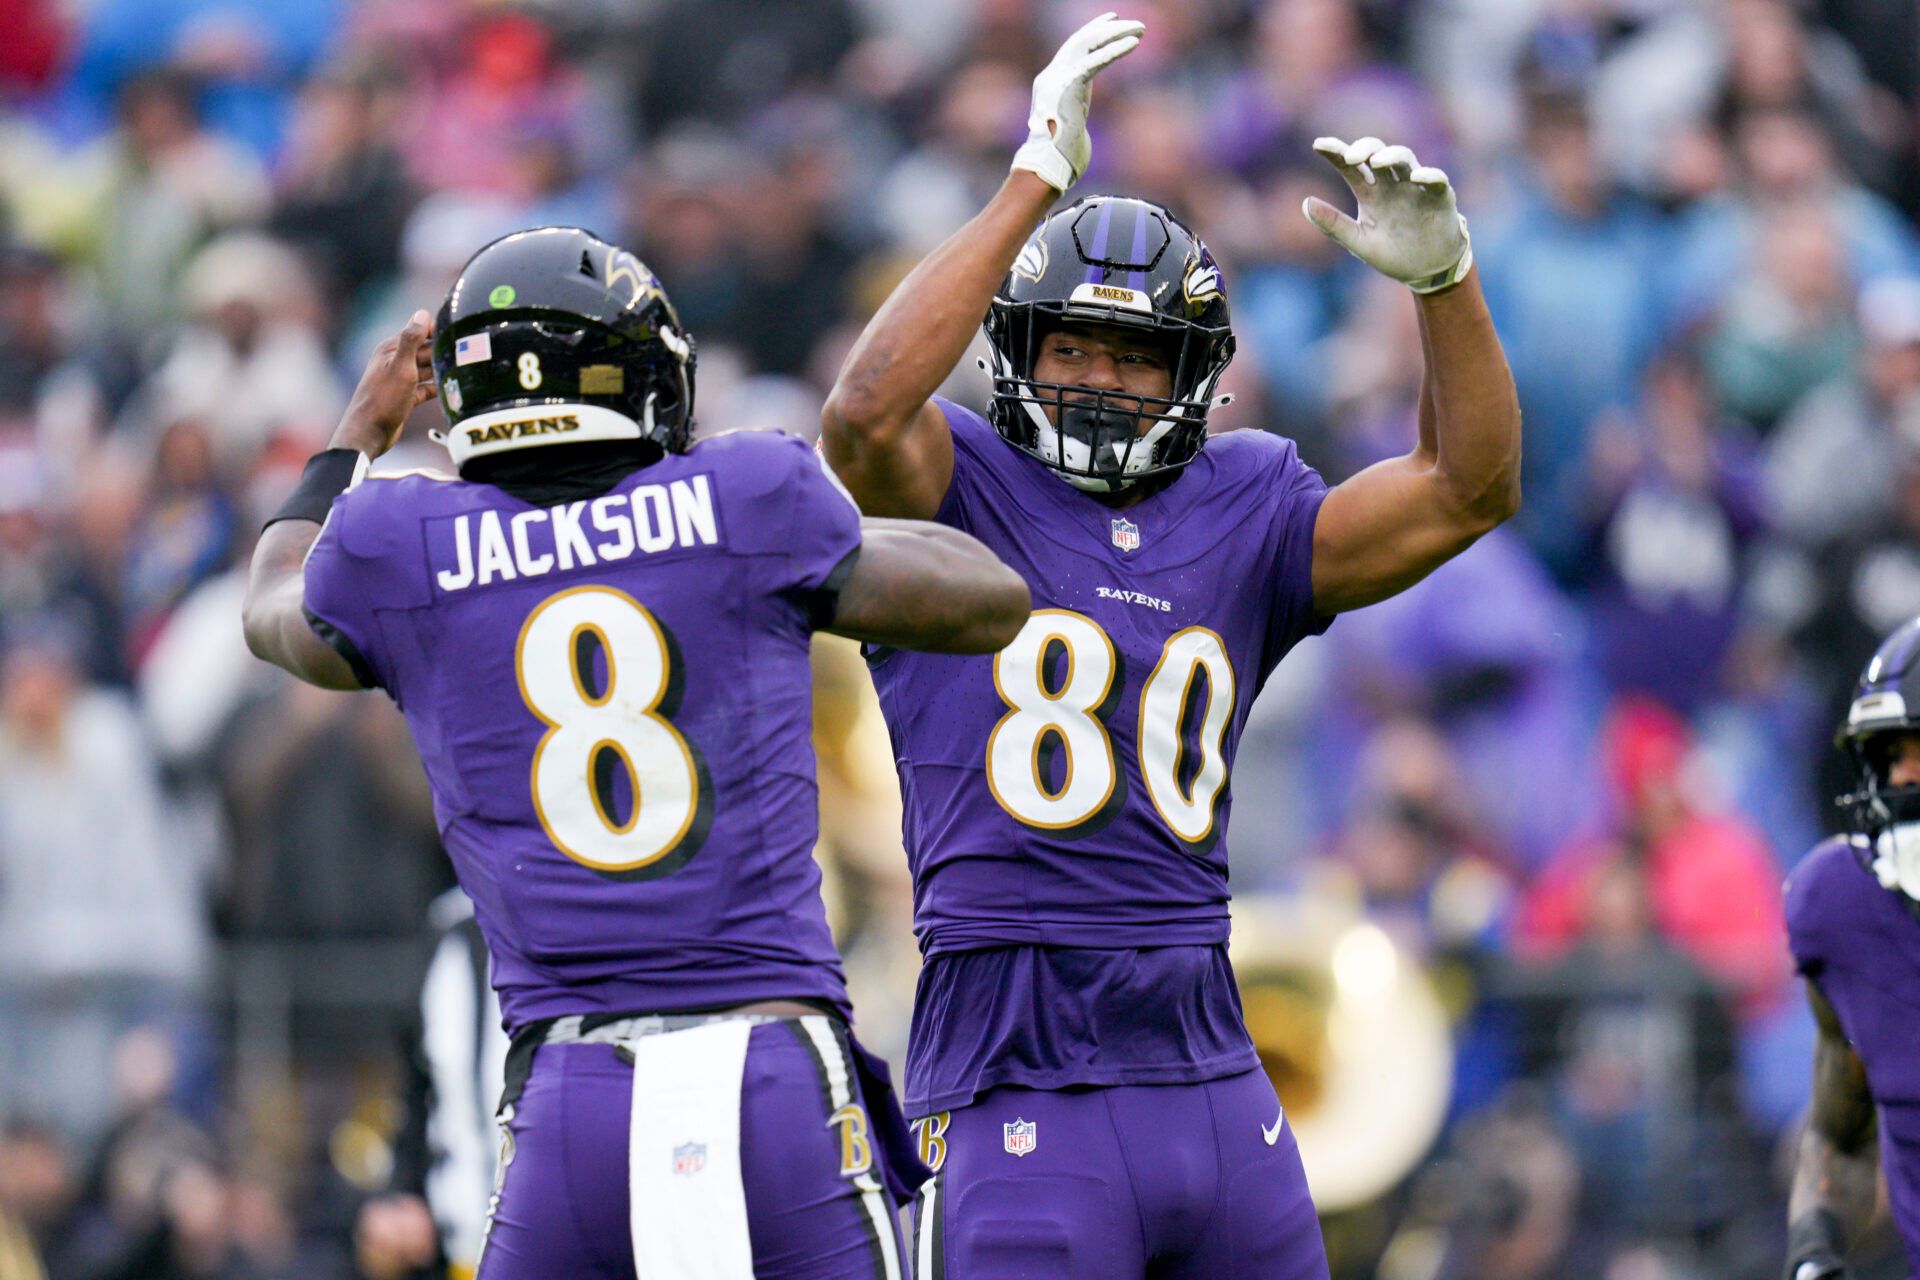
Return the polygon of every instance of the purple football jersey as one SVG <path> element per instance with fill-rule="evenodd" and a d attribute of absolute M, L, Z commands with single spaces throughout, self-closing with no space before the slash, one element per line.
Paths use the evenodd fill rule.
<path fill-rule="evenodd" d="M 977 536 L 1029 582 L 1035 611 L 1018 639 L 988 657 L 891 652 L 874 656 L 873 674 L 898 759 L 924 969 L 909 1054 L 907 1103 L 914 1114 L 956 1106 L 996 1083 L 1038 1087 L 1206 1080 L 1254 1065 L 1228 963 L 1227 777 L 1250 704 L 1275 665 L 1300 638 L 1326 629 L 1311 602 L 1312 531 L 1327 486 L 1283 438 L 1251 431 L 1217 436 L 1172 484 L 1123 511 L 1110 508 L 1004 442 L 977 413 L 940 400 L 954 439 L 954 476 L 936 519 Z"/>
<path fill-rule="evenodd" d="M 490 486 L 421 473 L 371 479 L 338 498 L 305 567 L 305 601 L 318 629 L 350 643 L 366 678 L 388 691 L 406 716 L 432 788 L 441 836 L 494 957 L 494 978 L 509 1031 L 557 1015 L 699 1010 L 773 998 L 812 999 L 847 1014 L 843 977 L 820 901 L 809 648 L 821 591 L 860 543 L 859 514 L 804 441 L 746 431 L 716 438 L 636 471 L 600 497 L 539 508 Z"/>
<path fill-rule="evenodd" d="M 1786 884 L 1785 905 L 1790 945 L 1797 969 L 1815 982 L 1837 1014 L 1843 1030 L 1864 1065 L 1879 1121 L 1880 1158 L 1891 1211 L 1913 1268 L 1920 1275 L 1920 1054 L 1915 1053 L 1915 1018 L 1920 1009 L 1920 924 L 1897 894 L 1882 887 L 1866 863 L 1865 843 L 1842 837 L 1824 841 L 1795 866 Z"/>

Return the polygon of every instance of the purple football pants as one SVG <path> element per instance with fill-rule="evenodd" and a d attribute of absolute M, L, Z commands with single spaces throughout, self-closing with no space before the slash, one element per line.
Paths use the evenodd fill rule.
<path fill-rule="evenodd" d="M 923 1157 L 937 1172 L 916 1201 L 913 1249 L 916 1280 L 1328 1280 L 1328 1263 L 1295 1141 L 1266 1076 L 1255 1071 L 1195 1085 L 1121 1086 L 1058 1091 L 997 1087 L 962 1109 L 915 1121 Z"/>
<path fill-rule="evenodd" d="M 750 1237 L 752 1275 L 760 1280 L 906 1280 L 905 1256 L 893 1201 L 879 1182 L 881 1151 L 862 1119 L 852 1129 L 846 1112 L 865 1103 L 842 1041 L 840 1062 L 833 1061 L 833 1046 L 809 1041 L 794 1018 L 752 1027 L 739 1092 L 738 1166 Z M 611 1043 L 548 1043 L 538 1049 L 524 1087 L 507 1119 L 507 1157 L 475 1280 L 635 1280 L 634 1232 L 645 1228 L 631 1218 L 629 1143 L 637 1069 Z M 720 1152 L 689 1144 L 672 1152 L 672 1177 L 709 1177 L 722 1162 Z M 661 1230 L 698 1230 L 662 1214 Z"/>

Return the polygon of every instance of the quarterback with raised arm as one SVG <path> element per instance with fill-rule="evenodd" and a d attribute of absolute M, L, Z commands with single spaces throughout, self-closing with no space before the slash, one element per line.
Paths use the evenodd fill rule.
<path fill-rule="evenodd" d="M 1792 957 L 1805 982 L 1818 1027 L 1811 1105 L 1799 1148 L 1790 1194 L 1787 1280 L 1841 1280 L 1844 1252 L 1872 1216 L 1881 1183 L 1912 1267 L 1920 1270 L 1920 1055 L 1914 1052 L 1916 1018 L 1920 1016 L 1920 618 L 1887 635 L 1863 672 L 1837 738 L 1854 765 L 1855 789 L 1841 798 L 1855 831 L 1823 842 L 1796 865 L 1787 882 L 1785 906 Z"/>
<path fill-rule="evenodd" d="M 256 549 L 243 622 L 253 652 L 324 688 L 384 688 L 404 713 L 432 786 L 440 832 L 492 957 L 492 979 L 508 1034 L 502 1167 L 477 1267 L 478 1279 L 903 1280 L 896 1209 L 924 1176 L 884 1070 L 859 1047 L 819 891 L 809 640 L 817 629 L 884 644 L 988 654 L 1015 635 L 1029 608 L 1025 585 L 970 536 L 928 524 L 863 519 L 805 442 L 761 431 L 692 440 L 694 350 L 657 278 L 629 252 L 576 228 L 518 232 L 481 249 L 461 272 L 432 326 L 423 312 L 376 353 L 329 450 L 317 456 Z M 437 386 L 457 475 L 364 473 Z"/>
<path fill-rule="evenodd" d="M 1030 134 L 1000 192 L 897 287 L 855 346 L 823 411 L 825 455 L 867 514 L 932 519 L 975 535 L 1026 577 L 1035 608 L 1019 637 L 993 657 L 932 657 L 874 648 L 869 659 L 898 758 L 923 966 L 909 1045 L 907 1105 L 935 1174 L 915 1206 L 919 1276 L 1301 1280 L 1328 1270 L 1295 1143 L 1247 1036 L 1228 958 L 1228 772 L 1252 698 L 1283 655 L 1338 614 L 1404 590 L 1517 510 L 1520 425 L 1512 383 L 1473 272 L 1469 242 L 1446 175 L 1377 140 L 1316 142 L 1355 193 L 1357 217 L 1311 201 L 1305 214 L 1336 242 L 1415 292 L 1427 365 L 1413 448 L 1329 490 L 1285 438 L 1249 430 L 1208 438 L 1207 415 L 1233 349 L 1225 278 L 1201 239 L 1168 210 L 1143 200 L 1101 195 L 1052 211 L 1087 166 L 1089 87 L 1097 71 L 1138 44 L 1143 26 L 1106 14 L 1074 34 L 1035 81 Z M 985 318 L 994 390 L 986 415 L 933 396 Z"/>

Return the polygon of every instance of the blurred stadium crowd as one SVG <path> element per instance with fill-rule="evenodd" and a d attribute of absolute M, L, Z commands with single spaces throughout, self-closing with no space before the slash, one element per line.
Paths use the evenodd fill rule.
<path fill-rule="evenodd" d="M 1429 970 L 1456 1033 L 1450 1126 L 1432 1156 L 1387 1197 L 1329 1220 L 1336 1274 L 1404 1280 L 1732 1280 L 1778 1273 L 1785 1142 L 1807 1094 L 1813 1032 L 1783 947 L 1781 875 L 1834 821 L 1833 721 L 1876 639 L 1920 606 L 1920 10 L 1871 0 L 1137 0 L 1149 40 L 1100 81 L 1090 190 L 1146 195 L 1180 211 L 1222 259 L 1241 346 L 1220 428 L 1283 431 L 1333 481 L 1408 445 L 1421 359 L 1407 295 L 1333 249 L 1297 212 L 1304 194 L 1347 198 L 1308 149 L 1316 134 L 1401 140 L 1454 175 L 1527 418 L 1524 515 L 1403 597 L 1350 616 L 1288 659 L 1256 708 L 1236 765 L 1231 843 L 1236 893 L 1299 893 L 1361 911 Z M 0 0 L 0 1278 L 269 1278 L 407 1274 L 351 1229 L 358 1203 L 395 1176 L 404 1019 L 427 947 L 427 905 L 449 880 L 407 733 L 386 701 L 298 687 L 244 652 L 238 574 L 259 524 L 328 435 L 372 342 L 439 296 L 475 247 L 527 224 L 581 224 L 629 245 L 659 272 L 698 342 L 700 428 L 774 427 L 810 436 L 841 355 L 892 282 L 994 190 L 1024 129 L 1028 78 L 1094 0 L 406 0 Z M 856 658 L 822 651 L 823 853 L 867 1040 L 898 1054 L 915 963 L 890 761 Z M 433 461 L 431 405 L 409 426 L 403 466 Z M 983 405 L 985 380 L 959 379 L 953 395 Z"/>

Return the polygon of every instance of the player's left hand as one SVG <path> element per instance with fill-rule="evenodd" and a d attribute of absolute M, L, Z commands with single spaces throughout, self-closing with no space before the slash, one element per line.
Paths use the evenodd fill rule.
<path fill-rule="evenodd" d="M 330 442 L 330 448 L 352 448 L 376 459 L 393 446 L 412 410 L 437 393 L 431 363 L 433 323 L 427 312 L 419 309 L 399 332 L 381 342 L 371 355 L 347 409 Z"/>
<path fill-rule="evenodd" d="M 1355 195 L 1358 216 L 1348 216 L 1315 197 L 1307 197 L 1302 210 L 1312 224 L 1360 260 L 1419 293 L 1434 292 L 1460 282 L 1472 267 L 1472 252 L 1465 219 L 1458 212 L 1454 190 L 1444 170 L 1420 165 L 1412 150 L 1368 137 L 1349 144 L 1330 136 L 1315 140 L 1313 149 L 1334 165 Z"/>

